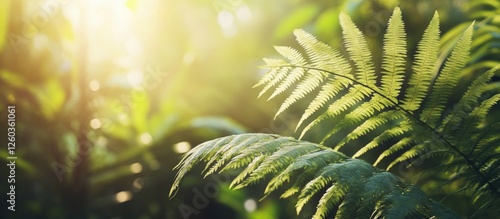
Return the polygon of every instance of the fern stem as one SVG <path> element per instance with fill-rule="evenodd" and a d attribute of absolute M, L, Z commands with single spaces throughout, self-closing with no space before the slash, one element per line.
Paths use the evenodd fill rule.
<path fill-rule="evenodd" d="M 470 160 L 466 154 L 462 152 L 459 148 L 450 143 L 447 139 L 443 137 L 443 135 L 426 123 L 418 118 L 412 113 L 406 109 L 402 107 L 396 102 L 391 99 L 392 98 L 387 97 L 377 90 L 371 87 L 356 80 L 340 74 L 330 71 L 318 68 L 313 67 L 290 65 L 282 66 L 279 67 L 302 68 L 308 70 L 314 70 L 327 73 L 332 75 L 350 80 L 355 84 L 358 84 L 368 89 L 381 96 L 387 100 L 396 108 L 401 110 L 407 114 L 419 123 L 424 127 L 430 130 L 434 134 L 436 135 L 445 142 L 445 144 L 455 151 L 466 161 L 469 166 L 473 168 L 476 173 L 482 181 L 486 182 L 493 192 L 496 195 L 500 197 L 500 193 L 496 187 L 492 184 L 474 163 Z"/>

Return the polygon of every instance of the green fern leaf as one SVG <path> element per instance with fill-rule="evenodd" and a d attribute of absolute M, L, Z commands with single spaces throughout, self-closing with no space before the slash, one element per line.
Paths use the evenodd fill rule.
<path fill-rule="evenodd" d="M 403 138 L 389 148 L 384 151 L 379 155 L 377 159 L 374 163 L 374 166 L 376 166 L 385 158 L 399 151 L 409 147 L 413 145 L 414 144 L 414 140 L 413 137 L 407 137 Z"/>
<path fill-rule="evenodd" d="M 265 58 L 263 59 L 266 64 L 264 67 L 266 67 L 270 69 L 270 70 L 266 72 L 262 78 L 261 78 L 257 84 L 253 86 L 255 88 L 266 84 L 273 80 L 276 76 L 279 69 L 280 68 L 274 68 L 272 67 L 281 66 L 288 63 L 287 62 L 283 60 L 279 59 L 269 59 Z"/>
<path fill-rule="evenodd" d="M 404 134 L 411 130 L 411 123 L 404 121 L 403 122 L 399 124 L 399 125 L 392 128 L 386 129 L 383 133 L 376 137 L 374 139 L 359 150 L 353 155 L 354 158 L 358 157 L 373 149 L 377 147 L 381 144 L 390 139 Z"/>
<path fill-rule="evenodd" d="M 286 76 L 290 70 L 290 68 L 283 67 L 275 70 L 275 72 L 271 72 L 267 74 L 271 75 L 275 75 L 272 80 L 267 83 L 259 94 L 258 97 L 260 97 L 264 94 L 270 89 L 274 86 L 275 86 L 286 77 Z M 273 71 L 272 69 L 271 71 Z"/>
<path fill-rule="evenodd" d="M 298 85 L 296 89 L 294 89 L 291 95 L 285 99 L 285 100 L 278 110 L 276 114 L 276 116 L 280 114 L 290 107 L 291 105 L 295 103 L 299 100 L 303 98 L 314 90 L 325 80 L 326 76 L 324 72 L 322 72 L 315 70 L 310 70 L 306 72 L 308 74 L 304 80 Z"/>
<path fill-rule="evenodd" d="M 381 82 L 382 85 L 381 89 L 384 95 L 393 98 L 397 103 L 397 98 L 399 94 L 403 80 L 403 76 L 405 71 L 406 45 L 406 34 L 404 30 L 404 26 L 400 9 L 396 7 L 391 17 L 388 24 L 387 32 L 384 36 L 384 55 L 382 67 L 383 68 Z"/>
<path fill-rule="evenodd" d="M 295 68 L 297 69 L 293 69 L 275 90 L 271 96 L 267 99 L 269 100 L 275 97 L 283 92 L 300 79 L 302 78 L 305 72 L 304 69 L 299 69 Z M 301 66 L 306 64 L 305 60 L 304 59 L 300 53 L 296 50 L 292 48 L 288 47 L 280 47 L 278 46 L 274 48 L 283 56 L 289 60 L 292 65 Z"/>
<path fill-rule="evenodd" d="M 452 92 L 452 90 L 458 82 L 458 75 L 460 74 L 460 70 L 464 67 L 468 59 L 472 35 L 473 25 L 472 23 L 464 33 L 462 37 L 457 44 L 451 55 L 447 60 L 444 67 L 440 72 L 437 78 L 425 107 L 420 117 L 422 121 L 426 122 L 429 126 L 434 127 L 440 118 L 448 99 Z"/>
<path fill-rule="evenodd" d="M 434 69 L 436 61 L 438 57 L 439 41 L 439 36 L 440 32 L 439 27 L 439 17 L 437 12 L 435 12 L 434 16 L 425 31 L 422 39 L 419 43 L 413 67 L 413 73 L 409 80 L 409 87 L 406 92 L 402 107 L 411 112 L 417 110 L 424 99 L 431 82 L 433 69 Z"/>
<path fill-rule="evenodd" d="M 374 66 L 371 60 L 371 53 L 365 40 L 360 30 L 356 26 L 348 15 L 341 13 L 339 18 L 342 29 L 343 36 L 345 41 L 345 46 L 356 66 L 356 73 L 357 79 L 363 84 L 371 87 L 375 89 L 377 88 L 375 86 L 376 78 L 374 70 Z"/>
<path fill-rule="evenodd" d="M 388 107 L 392 107 L 393 103 L 385 98 L 376 94 L 371 100 L 362 104 L 353 110 L 344 117 L 337 125 L 333 126 L 333 129 L 323 138 L 322 142 L 324 142 L 335 134 L 340 130 L 358 125 L 366 119 L 371 117 L 377 113 Z M 337 150 L 343 145 L 338 145 L 334 148 Z"/>
<path fill-rule="evenodd" d="M 404 114 L 400 111 L 393 110 L 389 110 L 381 113 L 377 116 L 372 117 L 366 120 L 361 124 L 359 125 L 353 130 L 341 141 L 337 145 L 334 150 L 339 150 L 343 146 L 352 141 L 357 139 L 366 134 L 387 123 L 404 117 Z"/>
<path fill-rule="evenodd" d="M 297 41 L 305 50 L 310 60 L 313 64 L 312 67 L 327 70 L 348 77 L 352 77 L 351 73 L 351 67 L 347 60 L 341 55 L 339 51 L 322 42 L 318 41 L 315 37 L 308 33 L 299 29 L 294 31 Z M 297 66 L 302 66 L 302 64 L 294 63 L 290 64 Z"/>
<path fill-rule="evenodd" d="M 355 85 L 350 88 L 348 93 L 340 98 L 330 105 L 326 113 L 323 114 L 314 120 L 305 127 L 302 132 L 300 138 L 302 138 L 310 129 L 324 120 L 330 118 L 337 116 L 349 109 L 350 107 L 354 106 L 365 98 L 371 95 L 371 90 L 365 87 L 359 85 Z"/>
<path fill-rule="evenodd" d="M 330 100 L 334 97 L 339 94 L 339 92 L 348 87 L 352 85 L 352 81 L 348 79 L 342 78 L 334 79 L 330 78 L 324 86 L 322 86 L 321 90 L 318 94 L 310 104 L 301 117 L 296 127 L 296 131 L 302 124 L 302 123 L 322 107 Z"/>

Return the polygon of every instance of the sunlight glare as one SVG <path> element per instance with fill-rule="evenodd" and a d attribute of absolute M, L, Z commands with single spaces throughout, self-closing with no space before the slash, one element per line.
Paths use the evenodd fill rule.
<path fill-rule="evenodd" d="M 176 143 L 173 147 L 174 152 L 178 154 L 180 154 L 188 152 L 191 148 L 191 146 L 189 142 L 184 141 L 182 142 Z"/>
<path fill-rule="evenodd" d="M 257 204 L 255 200 L 253 199 L 249 199 L 244 202 L 244 207 L 247 212 L 254 212 L 257 208 Z"/>
<path fill-rule="evenodd" d="M 152 141 L 152 136 L 148 133 L 147 132 L 140 135 L 140 142 L 145 145 L 149 145 Z"/>
<path fill-rule="evenodd" d="M 243 7 L 239 7 L 236 12 L 237 19 L 243 22 L 247 22 L 251 20 L 253 17 L 253 15 L 250 9 L 246 6 L 241 6 Z"/>
<path fill-rule="evenodd" d="M 108 141 L 105 137 L 101 136 L 99 136 L 96 141 L 95 144 L 100 147 L 106 147 L 108 143 Z"/>
<path fill-rule="evenodd" d="M 94 80 L 92 80 L 89 84 L 89 86 L 92 91 L 96 91 L 100 89 L 100 85 L 98 81 Z"/>
<path fill-rule="evenodd" d="M 128 118 L 128 117 L 125 113 L 121 113 L 118 115 L 118 119 L 122 122 L 126 122 Z"/>
<path fill-rule="evenodd" d="M 115 200 L 119 203 L 122 203 L 128 201 L 132 198 L 132 193 L 129 191 L 120 191 L 122 192 L 118 192 L 115 196 Z"/>
<path fill-rule="evenodd" d="M 138 173 L 142 172 L 143 167 L 142 166 L 140 163 L 134 163 L 129 166 L 131 172 L 134 173 Z"/>
<path fill-rule="evenodd" d="M 95 118 L 96 119 L 92 119 L 90 122 L 90 125 L 92 129 L 99 129 L 101 127 L 101 123 L 99 119 Z"/>
<path fill-rule="evenodd" d="M 133 70 L 127 74 L 127 78 L 129 82 L 132 87 L 139 87 L 141 84 L 143 80 L 143 75 L 141 71 L 137 70 Z"/>
<path fill-rule="evenodd" d="M 186 52 L 183 57 L 183 63 L 187 65 L 189 65 L 193 63 L 195 61 L 196 57 L 195 53 L 190 51 L 188 52 Z"/>
<path fill-rule="evenodd" d="M 222 11 L 218 14 L 217 19 L 219 25 L 222 29 L 223 33 L 223 35 L 229 38 L 235 36 L 237 31 L 236 28 L 234 21 L 234 15 L 227 11 Z"/>

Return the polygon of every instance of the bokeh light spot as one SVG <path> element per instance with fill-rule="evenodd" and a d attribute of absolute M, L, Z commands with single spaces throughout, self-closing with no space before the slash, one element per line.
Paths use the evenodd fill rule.
<path fill-rule="evenodd" d="M 196 55 L 192 52 L 188 52 L 184 54 L 183 59 L 184 64 L 189 65 L 193 63 L 196 58 Z"/>
<path fill-rule="evenodd" d="M 254 212 L 257 208 L 257 204 L 255 200 L 253 199 L 249 199 L 244 202 L 244 207 L 247 212 Z"/>
<path fill-rule="evenodd" d="M 96 141 L 95 144 L 100 147 L 106 147 L 108 143 L 108 142 L 107 138 L 103 137 L 104 136 L 99 136 Z"/>
<path fill-rule="evenodd" d="M 142 172 L 143 167 L 142 166 L 140 163 L 134 163 L 130 165 L 130 171 L 133 173 L 138 173 Z"/>
<path fill-rule="evenodd" d="M 131 192 L 127 191 L 120 191 L 122 192 L 118 192 L 115 196 L 115 200 L 119 203 L 122 203 L 128 201 L 132 198 L 132 196 Z"/>
<path fill-rule="evenodd" d="M 94 80 L 92 80 L 89 84 L 90 89 L 93 91 L 98 91 L 100 89 L 100 85 L 98 81 Z"/>
<path fill-rule="evenodd" d="M 145 145 L 149 145 L 152 141 L 152 136 L 148 133 L 144 133 L 140 135 L 140 142 Z"/>
<path fill-rule="evenodd" d="M 180 154 L 188 152 L 191 148 L 191 146 L 189 142 L 183 141 L 184 142 L 180 142 L 173 145 L 173 148 L 174 152 Z"/>
<path fill-rule="evenodd" d="M 101 126 L 102 125 L 100 120 L 95 118 L 96 119 L 92 119 L 90 122 L 90 125 L 92 129 L 99 129 Z"/>
<path fill-rule="evenodd" d="M 253 15 L 250 9 L 246 6 L 241 6 L 243 7 L 238 8 L 236 12 L 236 17 L 237 15 L 238 20 L 245 22 L 246 22 L 250 21 L 253 17 Z"/>
<path fill-rule="evenodd" d="M 128 117 L 127 116 L 126 114 L 122 113 L 121 113 L 118 115 L 118 119 L 122 122 L 126 122 Z"/>
<path fill-rule="evenodd" d="M 217 19 L 219 25 L 222 29 L 222 32 L 224 36 L 230 38 L 235 36 L 237 31 L 235 26 L 234 19 L 234 15 L 227 11 L 222 11 L 218 14 Z"/>

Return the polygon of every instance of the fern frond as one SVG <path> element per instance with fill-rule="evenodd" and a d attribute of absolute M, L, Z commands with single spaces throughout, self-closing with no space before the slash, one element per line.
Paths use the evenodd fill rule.
<path fill-rule="evenodd" d="M 374 166 L 376 166 L 385 158 L 399 151 L 409 147 L 414 144 L 414 140 L 413 137 L 406 137 L 404 138 L 403 138 L 389 148 L 384 151 L 379 155 L 377 159 L 374 163 Z"/>
<path fill-rule="evenodd" d="M 264 192 L 265 194 L 269 194 L 277 189 L 281 186 L 287 181 L 289 181 L 292 177 L 300 175 L 303 176 L 310 176 L 315 173 L 319 169 L 324 167 L 330 163 L 336 163 L 346 159 L 346 157 L 340 154 L 330 150 L 321 150 L 319 151 L 310 153 L 301 156 L 296 159 L 294 163 L 288 166 L 283 172 L 271 179 L 266 188 Z"/>
<path fill-rule="evenodd" d="M 268 91 L 273 87 L 277 85 L 278 83 L 284 79 L 290 70 L 290 68 L 289 68 L 284 67 L 273 70 L 269 70 L 272 71 L 267 74 L 270 75 L 274 75 L 274 77 L 267 83 L 259 94 L 258 97 L 260 97 Z"/>
<path fill-rule="evenodd" d="M 420 106 L 426 95 L 432 79 L 432 73 L 438 56 L 439 44 L 439 36 L 440 32 L 439 27 L 439 16 L 437 12 L 435 12 L 434 16 L 425 31 L 422 40 L 419 42 L 413 68 L 413 73 L 410 77 L 409 82 L 409 87 L 406 92 L 402 107 L 411 112 L 417 110 Z"/>
<path fill-rule="evenodd" d="M 359 150 L 353 155 L 354 158 L 358 157 L 375 148 L 386 141 L 395 137 L 400 136 L 405 134 L 409 131 L 412 130 L 411 123 L 407 122 L 408 121 L 403 121 L 398 125 L 392 128 L 386 129 L 383 133 L 376 137 L 374 139 Z"/>
<path fill-rule="evenodd" d="M 326 84 L 322 86 L 321 90 L 318 94 L 310 104 L 301 117 L 296 127 L 296 131 L 301 125 L 307 119 L 334 97 L 341 91 L 346 88 L 352 85 L 352 81 L 344 78 L 334 79 L 330 77 Z"/>
<path fill-rule="evenodd" d="M 333 150 L 339 150 L 343 146 L 353 140 L 355 140 L 364 135 L 374 130 L 378 127 L 382 126 L 392 121 L 403 118 L 405 115 L 400 111 L 394 110 L 390 110 L 381 113 L 377 116 L 372 117 L 366 120 L 361 124 L 359 125 L 353 130 L 341 141 L 337 145 Z"/>
<path fill-rule="evenodd" d="M 269 100 L 280 94 L 286 90 L 296 82 L 300 80 L 303 76 L 305 72 L 304 69 L 297 69 L 298 68 L 291 70 L 291 71 L 275 90 L 268 99 Z M 288 59 L 291 64 L 294 65 L 301 66 L 306 64 L 306 60 L 302 57 L 301 53 L 294 49 L 289 47 L 285 47 L 277 46 L 274 48 L 283 56 Z"/>
<path fill-rule="evenodd" d="M 356 68 L 356 73 L 357 79 L 362 83 L 375 89 L 377 89 L 375 85 L 376 83 L 376 76 L 374 70 L 374 66 L 371 60 L 372 60 L 371 53 L 366 42 L 362 33 L 356 26 L 348 15 L 341 13 L 339 17 L 340 25 L 341 23 L 343 37 L 345 41 L 345 45 L 347 50 L 350 55 L 351 60 L 354 61 Z"/>
<path fill-rule="evenodd" d="M 291 86 L 302 78 L 305 72 L 304 69 L 300 69 L 296 68 L 292 70 L 291 70 L 287 77 L 282 82 L 275 90 L 270 96 L 268 99 L 269 100 L 273 99 L 273 98 L 290 88 Z"/>
<path fill-rule="evenodd" d="M 284 148 L 276 152 L 269 156 L 260 164 L 258 168 L 254 170 L 250 176 L 246 179 L 244 183 L 240 183 L 237 188 L 241 188 L 257 182 L 267 175 L 271 173 L 275 173 L 283 171 L 287 167 L 298 157 L 309 153 L 315 152 L 320 149 L 315 145 L 308 143 L 302 144 L 298 142 L 292 146 Z"/>
<path fill-rule="evenodd" d="M 229 186 L 230 188 L 234 188 L 237 186 L 235 185 L 240 185 L 247 177 L 257 169 L 264 160 L 267 157 L 263 155 L 260 155 L 252 160 L 245 169 L 240 172 L 231 183 Z"/>
<path fill-rule="evenodd" d="M 461 126 L 456 131 L 459 140 L 467 139 L 473 132 L 469 130 L 472 130 L 478 127 L 485 120 L 486 116 L 493 105 L 495 105 L 499 100 L 500 102 L 500 94 L 497 94 L 483 101 L 480 105 L 473 109 L 473 110 L 464 120 Z"/>
<path fill-rule="evenodd" d="M 269 155 L 277 151 L 282 145 L 289 144 L 289 138 L 281 137 L 282 138 L 264 140 L 255 144 L 248 145 L 243 149 L 238 152 L 238 155 L 233 155 L 229 157 L 229 162 L 218 172 L 222 172 L 243 167 L 248 165 L 256 159 L 261 155 Z"/>
<path fill-rule="evenodd" d="M 468 88 L 465 94 L 461 97 L 460 101 L 456 104 L 451 112 L 447 115 L 443 121 L 442 125 L 439 130 L 443 132 L 447 132 L 447 127 L 456 127 L 462 120 L 466 115 L 468 113 L 472 110 L 473 107 L 477 105 L 479 98 L 485 90 L 486 83 L 493 77 L 495 71 L 497 71 L 500 67 L 499 65 L 493 68 L 476 78 Z"/>
<path fill-rule="evenodd" d="M 324 218 L 330 212 L 336 210 L 342 213 L 343 217 L 350 218 L 362 213 L 373 215 L 377 212 L 392 215 L 419 215 L 425 217 L 447 217 L 454 214 L 438 208 L 444 208 L 425 196 L 418 188 L 408 185 L 391 174 L 377 169 L 362 160 L 352 159 L 340 153 L 326 147 L 308 142 L 296 140 L 292 138 L 268 134 L 240 134 L 226 137 L 206 142 L 194 148 L 184 156 L 180 164 L 175 168 L 179 170 L 169 195 L 174 195 L 186 173 L 196 165 L 202 162 L 208 163 L 205 169 L 213 169 L 212 165 L 221 165 L 212 160 L 223 157 L 230 162 L 222 162 L 222 172 L 237 166 L 243 167 L 248 165 L 232 183 L 237 188 L 242 187 L 261 180 L 267 175 L 273 175 L 266 188 L 265 195 L 270 193 L 285 185 L 286 182 L 293 178 L 297 178 L 297 183 L 284 193 L 286 197 L 299 192 L 296 208 L 298 214 L 307 202 L 311 201 L 313 196 L 323 189 L 327 189 L 318 202 L 316 211 L 312 218 Z M 362 212 L 357 211 L 345 203 L 357 202 Z M 241 150 L 222 151 L 223 148 L 233 148 L 231 147 L 245 148 Z M 240 163 L 241 165 L 231 165 L 231 161 Z M 422 206 L 426 206 L 428 210 L 422 211 Z M 248 157 L 253 154 L 251 159 L 241 158 Z M 406 202 L 401 202 L 401 200 L 413 200 Z M 391 203 L 380 205 L 376 203 Z M 245 175 L 250 177 L 239 177 Z"/>
<path fill-rule="evenodd" d="M 351 67 L 347 60 L 343 57 L 339 51 L 324 43 L 319 41 L 312 35 L 302 30 L 299 29 L 294 31 L 295 36 L 297 41 L 305 50 L 312 64 L 312 67 L 328 70 L 347 77 L 352 77 L 351 73 Z M 302 64 L 294 63 L 290 64 L 297 66 L 302 66 Z"/>
<path fill-rule="evenodd" d="M 273 80 L 276 76 L 279 69 L 280 68 L 273 68 L 271 67 L 277 66 L 281 66 L 287 63 L 287 62 L 281 59 L 271 59 L 265 58 L 263 59 L 266 64 L 264 67 L 268 66 L 266 67 L 270 69 L 270 70 L 265 73 L 256 85 L 252 86 L 255 88 L 266 84 Z"/>
<path fill-rule="evenodd" d="M 226 144 L 226 146 L 215 152 L 215 153 L 212 157 L 207 163 L 207 167 L 210 166 L 212 167 L 208 170 L 206 168 L 202 171 L 205 172 L 205 177 L 209 175 L 218 171 L 224 163 L 228 162 L 230 157 L 234 156 L 239 151 L 245 148 L 248 144 L 254 145 L 259 143 L 259 139 L 253 138 L 249 138 L 245 140 L 238 139 L 234 139 L 232 140 L 239 143 Z"/>
<path fill-rule="evenodd" d="M 500 153 L 500 149 L 498 149 L 500 146 L 500 123 L 497 123 L 488 128 L 488 131 L 485 132 L 481 134 L 481 135 L 477 140 L 477 141 L 471 149 L 470 149 L 468 154 L 472 156 L 477 160 L 480 162 L 484 160 L 484 159 L 492 154 L 497 154 L 495 153 L 497 149 Z"/>
<path fill-rule="evenodd" d="M 400 186 L 400 180 L 395 176 L 387 172 L 383 172 L 374 175 L 366 180 L 364 187 L 365 192 L 362 193 L 362 197 L 359 209 L 357 211 L 357 215 L 361 218 L 369 218 L 378 212 L 381 212 L 379 198 L 384 194 L 390 194 L 394 191 L 398 191 Z M 372 198 L 377 196 L 377 199 Z"/>
<path fill-rule="evenodd" d="M 337 211 L 336 212 L 336 218 L 349 218 L 353 216 L 351 215 L 358 215 L 357 211 L 361 205 L 362 196 L 363 186 L 361 186 L 355 185 L 350 188 L 352 192 L 346 194 L 339 206 Z"/>
<path fill-rule="evenodd" d="M 469 53 L 472 35 L 473 25 L 472 23 L 466 30 L 461 38 L 458 42 L 450 57 L 446 60 L 444 67 L 440 72 L 429 96 L 429 100 L 425 104 L 424 109 L 420 117 L 422 121 L 426 122 L 430 127 L 435 127 L 439 119 L 452 92 L 452 90 L 458 82 L 458 78 L 457 76 L 465 65 L 469 57 Z"/>
<path fill-rule="evenodd" d="M 309 58 L 313 64 L 313 67 L 332 71 L 347 77 L 351 77 L 350 73 L 351 69 L 347 60 L 341 56 L 340 52 L 325 44 L 319 41 L 310 34 L 302 30 L 295 30 L 294 33 L 298 42 L 305 50 Z M 311 88 L 316 87 L 323 81 L 323 77 L 317 77 L 317 74 L 323 74 L 325 72 L 318 72 L 314 70 L 309 70 L 311 74 L 316 74 L 311 76 L 300 84 L 288 99 L 286 99 L 276 114 L 277 116 L 298 100 L 302 98 L 313 90 Z M 312 103 L 308 109 L 312 114 L 327 101 L 341 90 L 349 85 L 350 80 L 341 79 L 333 84 L 330 82 L 322 88 L 322 92 L 324 95 L 317 96 L 316 101 Z M 296 67 L 301 66 L 305 66 L 305 63 L 301 62 L 304 59 L 298 59 L 300 61 L 290 62 L 290 65 Z M 301 72 L 306 70 L 302 68 L 294 68 Z M 303 116 L 301 121 L 306 120 L 308 116 Z M 306 92 L 299 92 L 305 89 Z M 273 94 L 269 99 L 275 96 Z"/>
<path fill-rule="evenodd" d="M 326 76 L 324 72 L 322 72 L 315 70 L 310 70 L 306 72 L 306 78 L 297 85 L 296 89 L 294 89 L 291 95 L 287 97 L 276 113 L 276 117 L 277 116 L 283 112 L 299 100 L 303 98 L 314 90 L 325 80 Z"/>
<path fill-rule="evenodd" d="M 382 92 L 385 96 L 393 98 L 397 103 L 397 98 L 401 89 L 406 62 L 405 60 L 406 56 L 406 34 L 404 30 L 404 26 L 400 9 L 396 8 L 393 12 L 388 24 L 387 32 L 384 36 L 384 54 L 382 68 L 383 68 L 381 82 L 382 87 L 381 88 Z"/>
<path fill-rule="evenodd" d="M 365 98 L 371 95 L 372 90 L 362 86 L 358 85 L 354 85 L 349 89 L 348 93 L 337 100 L 329 106 L 327 111 L 317 118 L 308 124 L 303 130 L 300 137 L 301 138 L 313 127 L 323 121 L 323 120 L 337 116 L 349 109 L 350 107 L 354 106 Z"/>
<path fill-rule="evenodd" d="M 371 53 L 364 37 L 360 30 L 356 26 L 349 16 L 343 13 L 341 13 L 339 17 L 340 25 L 342 28 L 342 34 L 344 38 L 346 48 L 352 60 L 356 66 L 356 75 L 358 80 L 362 83 L 369 86 L 374 86 L 376 77 L 375 74 L 375 67 L 373 66 Z"/>
<path fill-rule="evenodd" d="M 312 218 L 324 218 L 327 214 L 330 211 L 336 206 L 340 206 L 341 202 L 347 195 L 349 190 L 357 187 L 349 185 L 350 182 L 361 179 L 365 179 L 373 175 L 373 168 L 360 160 L 353 160 L 344 163 L 328 165 L 325 169 L 325 173 L 327 170 L 327 177 L 331 180 L 332 184 L 326 191 L 321 198 L 317 207 L 317 211 Z M 354 192 L 359 194 L 359 190 Z"/>
<path fill-rule="evenodd" d="M 396 165 L 409 160 L 417 157 L 417 156 L 426 152 L 425 149 L 425 143 L 421 143 L 423 144 L 419 144 L 407 151 L 400 156 L 394 160 L 388 165 L 387 170 L 391 169 L 392 168 Z M 408 164 L 404 166 L 406 168 L 410 166 L 409 162 Z"/>
<path fill-rule="evenodd" d="M 339 131 L 348 128 L 358 125 L 365 120 L 373 116 L 377 113 L 388 107 L 393 107 L 393 102 L 389 101 L 384 97 L 375 94 L 371 100 L 363 103 L 359 106 L 346 115 L 341 121 L 334 125 L 331 131 L 323 138 L 322 143 L 330 138 Z M 334 148 L 337 150 L 344 145 L 338 145 Z"/>

